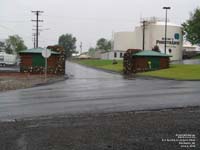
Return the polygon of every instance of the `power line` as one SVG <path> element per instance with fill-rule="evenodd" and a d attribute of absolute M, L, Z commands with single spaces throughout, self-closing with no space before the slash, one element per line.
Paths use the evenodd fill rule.
<path fill-rule="evenodd" d="M 7 27 L 3 25 L 0 25 L 0 27 L 9 31 L 14 32 L 14 30 Z"/>
<path fill-rule="evenodd" d="M 13 33 L 14 34 L 18 34 L 18 32 L 16 30 L 12 29 L 0 24 L 0 30 L 1 28 Z M 27 40 L 30 39 L 31 36 L 27 35 L 22 35 L 26 37 L 26 38 L 23 37 L 23 39 L 27 39 Z"/>
<path fill-rule="evenodd" d="M 10 23 L 8 24 L 13 23 L 27 23 L 27 21 L 21 20 L 0 20 L 1 22 L 6 23 Z"/>
<path fill-rule="evenodd" d="M 31 12 L 36 14 L 36 20 L 31 20 L 34 22 L 36 22 L 36 43 L 35 47 L 38 48 L 38 43 L 39 29 L 39 22 L 43 22 L 43 20 L 39 20 L 39 17 L 40 13 L 43 13 L 43 11 L 33 11 Z"/>

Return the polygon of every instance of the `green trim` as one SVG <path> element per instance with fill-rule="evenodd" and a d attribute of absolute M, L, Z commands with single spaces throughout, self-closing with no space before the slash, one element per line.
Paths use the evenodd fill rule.
<path fill-rule="evenodd" d="M 40 53 L 41 55 L 43 49 L 44 51 L 44 48 L 33 48 L 31 49 L 27 49 L 19 52 L 20 54 L 31 53 Z M 51 54 L 60 54 L 60 53 L 49 50 L 51 51 Z"/>
<path fill-rule="evenodd" d="M 148 56 L 161 57 L 171 57 L 173 56 L 169 55 L 163 53 L 157 52 L 150 50 L 143 50 L 145 51 L 141 51 L 134 54 L 131 56 Z"/>

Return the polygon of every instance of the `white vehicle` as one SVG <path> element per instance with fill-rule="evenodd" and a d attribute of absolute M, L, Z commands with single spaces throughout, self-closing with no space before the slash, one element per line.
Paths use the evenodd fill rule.
<path fill-rule="evenodd" d="M 8 54 L 5 52 L 0 52 L 0 65 L 4 66 L 7 65 L 15 65 L 17 61 L 17 55 L 12 54 Z"/>

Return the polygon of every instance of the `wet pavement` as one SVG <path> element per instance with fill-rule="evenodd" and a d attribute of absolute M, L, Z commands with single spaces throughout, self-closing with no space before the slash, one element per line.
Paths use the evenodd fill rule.
<path fill-rule="evenodd" d="M 183 63 L 184 64 L 200 64 L 200 59 L 192 59 L 188 60 L 184 60 Z"/>
<path fill-rule="evenodd" d="M 131 80 L 124 79 L 124 77 L 117 74 L 113 74 L 97 70 L 81 66 L 73 63 L 67 62 L 66 68 L 69 79 L 65 81 L 50 85 L 26 89 L 0 93 L 0 120 L 11 120 L 17 118 L 31 117 L 62 114 L 91 113 L 116 112 L 138 110 L 143 110 L 158 109 L 179 107 L 192 106 L 200 106 L 200 82 L 164 80 L 154 79 L 145 79 L 139 78 Z"/>
<path fill-rule="evenodd" d="M 187 59 L 186 60 L 178 61 L 174 61 L 170 63 L 172 64 L 200 64 L 200 59 Z"/>

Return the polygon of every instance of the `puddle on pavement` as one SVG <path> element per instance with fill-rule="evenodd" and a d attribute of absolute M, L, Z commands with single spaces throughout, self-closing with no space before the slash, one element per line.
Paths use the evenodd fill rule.
<path fill-rule="evenodd" d="M 136 75 L 134 74 L 130 74 L 132 75 L 123 75 L 123 78 L 127 80 L 136 80 Z"/>

